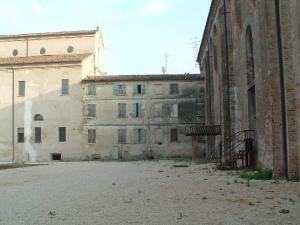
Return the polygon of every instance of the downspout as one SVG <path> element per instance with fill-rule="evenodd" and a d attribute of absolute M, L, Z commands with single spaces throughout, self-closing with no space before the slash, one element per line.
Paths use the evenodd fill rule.
<path fill-rule="evenodd" d="M 277 33 L 278 48 L 279 62 L 280 75 L 281 105 L 281 109 L 282 125 L 283 145 L 283 155 L 284 171 L 286 179 L 288 179 L 288 156 L 287 135 L 287 128 L 286 107 L 286 103 L 285 86 L 284 71 L 283 52 L 282 31 L 281 27 L 280 6 L 280 0 L 275 0 L 275 9 Z"/>
<path fill-rule="evenodd" d="M 229 156 L 231 159 L 231 113 L 230 106 L 231 108 L 230 99 L 230 92 L 229 87 L 230 83 L 229 74 L 229 55 L 228 38 L 227 20 L 227 15 L 226 0 L 224 0 L 224 21 L 225 37 L 226 55 L 226 64 L 227 82 L 227 87 L 228 103 L 228 108 L 229 124 L 228 122 L 229 126 L 228 125 L 229 133 L 228 142 L 229 146 Z"/>
<path fill-rule="evenodd" d="M 15 156 L 15 137 L 14 133 L 15 127 L 15 94 L 14 85 L 15 81 L 14 83 L 15 77 L 14 69 L 11 65 L 12 73 L 12 162 L 14 162 Z"/>

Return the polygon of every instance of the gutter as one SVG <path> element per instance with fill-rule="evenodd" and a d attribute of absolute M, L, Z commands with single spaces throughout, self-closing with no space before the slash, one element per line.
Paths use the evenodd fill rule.
<path fill-rule="evenodd" d="M 277 35 L 278 47 L 279 63 L 280 75 L 279 73 L 280 78 L 281 102 L 281 111 L 282 123 L 283 149 L 283 153 L 284 173 L 287 180 L 289 178 L 288 171 L 288 156 L 287 135 L 287 121 L 286 114 L 287 116 L 286 103 L 285 84 L 285 80 L 283 56 L 283 50 L 282 31 L 281 26 L 280 5 L 280 0 L 275 0 L 275 9 L 276 21 Z"/>
<path fill-rule="evenodd" d="M 12 72 L 12 162 L 14 162 L 15 158 L 15 92 L 14 88 L 15 78 L 15 72 L 13 66 L 11 66 Z"/>

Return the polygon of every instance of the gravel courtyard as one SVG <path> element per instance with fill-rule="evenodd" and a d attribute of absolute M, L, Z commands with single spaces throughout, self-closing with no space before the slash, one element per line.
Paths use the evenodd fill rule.
<path fill-rule="evenodd" d="M 55 163 L 44 166 L 39 166 L 4 170 L 0 170 L 0 224 L 7 225 L 13 224 L 20 225 L 24 224 L 33 225 L 59 224 L 64 225 L 74 224 L 131 225 L 153 224 L 158 225 L 171 225 L 184 224 L 188 225 L 217 224 L 243 225 L 250 224 L 300 224 L 300 184 L 291 182 L 257 181 L 251 181 L 250 184 L 238 178 L 233 172 L 215 171 L 211 165 L 200 165 L 192 164 L 187 167 L 172 167 L 175 163 L 171 161 L 160 161 L 158 162 L 67 162 Z"/>

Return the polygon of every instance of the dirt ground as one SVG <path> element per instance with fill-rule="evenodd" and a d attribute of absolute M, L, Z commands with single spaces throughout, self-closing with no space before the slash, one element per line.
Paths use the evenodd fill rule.
<path fill-rule="evenodd" d="M 293 224 L 300 224 L 300 184 L 296 182 L 252 181 L 248 183 L 244 180 L 239 179 L 235 172 L 214 171 L 213 165 L 200 165 L 192 164 L 187 167 L 172 167 L 180 162 L 167 161 L 157 162 L 68 162 L 54 163 L 47 166 L 39 166 L 4 170 L 0 170 L 0 224 L 7 225 L 13 224 L 20 225 L 24 224 L 33 225 L 59 224 L 64 225 L 72 224 L 89 225 L 95 224 L 110 225 L 141 225 L 145 224 L 162 225 L 175 225 L 179 224 L 192 225 L 214 225 L 280 224 L 284 225 Z"/>

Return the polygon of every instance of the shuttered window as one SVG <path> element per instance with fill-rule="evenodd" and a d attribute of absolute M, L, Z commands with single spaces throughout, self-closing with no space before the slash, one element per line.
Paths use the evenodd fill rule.
<path fill-rule="evenodd" d="M 19 81 L 19 96 L 25 96 L 25 81 Z"/>
<path fill-rule="evenodd" d="M 136 95 L 144 95 L 145 93 L 145 85 L 143 84 L 136 84 L 135 86 L 134 84 L 133 94 Z"/>
<path fill-rule="evenodd" d="M 126 144 L 126 129 L 118 129 L 118 143 L 121 144 Z"/>
<path fill-rule="evenodd" d="M 178 94 L 178 84 L 170 84 L 170 94 Z"/>
<path fill-rule="evenodd" d="M 137 117 L 135 118 L 141 117 L 143 116 L 142 109 L 142 103 L 134 103 L 133 106 L 133 117 Z"/>
<path fill-rule="evenodd" d="M 24 128 L 19 128 L 17 129 L 18 133 L 18 143 L 23 143 L 24 141 Z"/>
<path fill-rule="evenodd" d="M 171 128 L 171 142 L 178 142 L 178 128 Z"/>
<path fill-rule="evenodd" d="M 125 118 L 126 116 L 126 103 L 119 103 L 118 106 L 118 117 L 121 118 Z"/>
<path fill-rule="evenodd" d="M 88 117 L 96 117 L 96 104 L 88 104 Z"/>
<path fill-rule="evenodd" d="M 113 90 L 114 94 L 114 95 L 119 96 L 126 95 L 126 84 L 114 84 Z"/>
<path fill-rule="evenodd" d="M 64 95 L 68 95 L 69 93 L 69 79 L 62 79 L 62 85 L 61 94 Z"/>
<path fill-rule="evenodd" d="M 94 129 L 88 129 L 88 143 L 91 144 L 96 143 L 96 130 Z"/>
<path fill-rule="evenodd" d="M 134 129 L 133 132 L 133 143 L 136 144 L 141 144 L 146 143 L 146 130 L 141 128 L 137 129 Z"/>
<path fill-rule="evenodd" d="M 59 142 L 66 142 L 66 127 L 59 127 Z"/>
<path fill-rule="evenodd" d="M 41 127 L 35 127 L 35 143 L 41 143 Z"/>
<path fill-rule="evenodd" d="M 88 85 L 88 95 L 94 95 L 92 96 L 96 95 L 96 85 L 92 84 Z"/>
<path fill-rule="evenodd" d="M 156 103 L 154 106 L 154 116 L 157 117 L 161 117 L 162 115 L 162 103 Z"/>
<path fill-rule="evenodd" d="M 172 104 L 170 110 L 170 117 L 178 117 L 178 104 Z"/>

